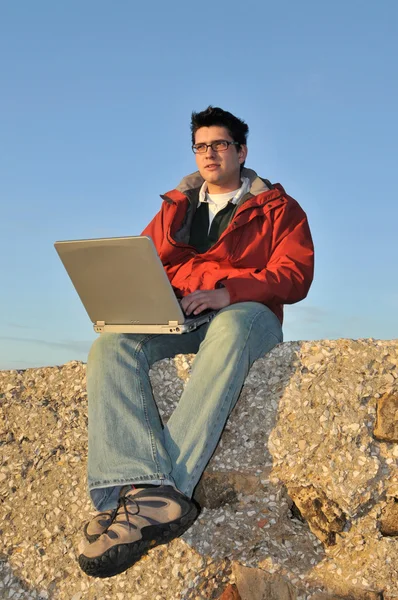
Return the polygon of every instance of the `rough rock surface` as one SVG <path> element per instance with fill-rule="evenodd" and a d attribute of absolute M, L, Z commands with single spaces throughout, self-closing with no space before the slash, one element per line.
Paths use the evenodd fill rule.
<path fill-rule="evenodd" d="M 85 389 L 85 365 L 75 361 L 59 367 L 0 372 L 0 525 L 1 531 L 0 598 L 82 600 L 86 599 L 183 600 L 216 600 L 233 583 L 242 600 L 294 600 L 346 598 L 369 600 L 391 600 L 398 597 L 398 556 L 397 517 L 398 481 L 395 413 L 398 388 L 398 341 L 340 340 L 281 344 L 252 367 L 239 400 L 195 495 L 204 506 L 200 517 L 183 538 L 156 549 L 126 573 L 109 580 L 93 580 L 80 571 L 76 561 L 82 526 L 92 510 L 85 491 L 85 464 L 87 449 L 87 401 Z M 194 356 L 181 356 L 157 363 L 150 375 L 163 419 L 171 413 L 187 379 Z"/>
<path fill-rule="evenodd" d="M 377 415 L 376 426 L 374 431 L 375 437 L 376 437 L 382 440 L 393 441 L 398 442 L 398 395 L 392 395 L 387 393 L 379 400 L 377 408 Z"/>

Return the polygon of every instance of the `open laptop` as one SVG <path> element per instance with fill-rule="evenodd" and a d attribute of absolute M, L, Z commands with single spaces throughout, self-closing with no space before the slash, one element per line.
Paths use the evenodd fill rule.
<path fill-rule="evenodd" d="M 169 281 L 151 238 L 144 236 L 108 238 L 68 241 L 58 241 L 54 245 L 91 320 L 97 333 L 108 332 L 131 333 L 180 334 L 188 332 L 209 321 L 214 317 L 217 311 L 208 311 L 193 317 L 186 317 Z"/>

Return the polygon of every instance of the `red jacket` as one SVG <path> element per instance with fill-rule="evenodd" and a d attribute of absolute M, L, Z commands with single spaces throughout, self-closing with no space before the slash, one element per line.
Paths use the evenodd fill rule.
<path fill-rule="evenodd" d="M 242 175 L 251 178 L 250 192 L 240 202 L 231 221 L 216 243 L 206 253 L 200 254 L 188 244 L 190 225 L 198 203 L 198 193 L 203 180 L 197 172 L 184 179 L 178 187 L 164 195 L 161 209 L 141 235 L 151 236 L 176 295 L 182 297 L 198 289 L 209 290 L 224 286 L 229 290 L 231 304 L 246 301 L 255 301 L 267 305 L 283 322 L 283 304 L 294 304 L 306 297 L 313 278 L 314 251 L 310 230 L 305 213 L 294 199 L 287 195 L 280 184 L 271 185 L 268 181 L 258 177 L 254 171 L 243 169 Z"/>

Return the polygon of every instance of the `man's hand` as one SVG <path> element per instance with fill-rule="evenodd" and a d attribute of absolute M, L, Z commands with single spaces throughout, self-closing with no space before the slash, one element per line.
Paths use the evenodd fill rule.
<path fill-rule="evenodd" d="M 181 301 L 181 305 L 186 315 L 190 315 L 192 314 L 197 315 L 207 309 L 220 309 L 230 305 L 230 296 L 228 290 L 225 288 L 220 288 L 215 290 L 199 290 L 192 293 L 185 297 Z"/>

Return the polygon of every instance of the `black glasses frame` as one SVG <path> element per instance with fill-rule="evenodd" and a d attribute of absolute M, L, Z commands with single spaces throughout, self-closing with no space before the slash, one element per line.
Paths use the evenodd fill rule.
<path fill-rule="evenodd" d="M 231 145 L 240 145 L 239 143 L 235 141 L 221 140 L 216 140 L 209 144 L 201 143 L 192 145 L 192 151 L 196 154 L 206 154 L 209 147 L 211 147 L 214 152 L 223 152 L 227 151 L 228 147 Z M 214 146 L 221 143 L 226 144 L 226 148 L 222 149 L 216 149 Z M 204 147 L 205 147 L 205 151 L 198 151 L 197 146 Z"/>

